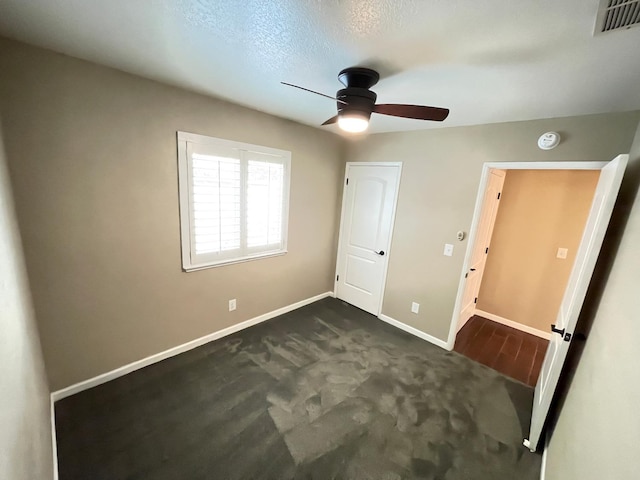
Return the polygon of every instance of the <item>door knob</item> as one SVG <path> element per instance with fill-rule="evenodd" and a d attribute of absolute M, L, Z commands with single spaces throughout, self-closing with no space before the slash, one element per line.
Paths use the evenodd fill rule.
<path fill-rule="evenodd" d="M 564 336 L 565 331 L 564 327 L 563 329 L 558 329 L 555 324 L 552 324 L 551 327 L 551 331 L 554 333 L 556 333 L 562 336 Z"/>
<path fill-rule="evenodd" d="M 474 268 L 470 268 L 470 271 L 476 271 L 476 269 Z"/>
<path fill-rule="evenodd" d="M 381 256 L 384 256 L 385 254 L 385 252 L 381 250 L 382 251 L 376 252 L 374 252 Z"/>

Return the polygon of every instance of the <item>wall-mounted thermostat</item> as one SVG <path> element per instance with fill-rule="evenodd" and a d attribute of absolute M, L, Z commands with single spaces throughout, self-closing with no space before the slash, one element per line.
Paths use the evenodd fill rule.
<path fill-rule="evenodd" d="M 556 132 L 547 132 L 540 136 L 538 140 L 538 147 L 543 150 L 550 150 L 556 147 L 560 142 L 560 135 Z"/>

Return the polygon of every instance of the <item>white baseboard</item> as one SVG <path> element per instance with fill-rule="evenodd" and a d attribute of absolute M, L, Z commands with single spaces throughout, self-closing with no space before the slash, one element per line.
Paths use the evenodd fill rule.
<path fill-rule="evenodd" d="M 381 320 L 406 332 L 418 337 L 424 340 L 440 347 L 447 350 L 452 350 L 448 346 L 446 341 L 439 339 L 413 327 L 405 324 L 386 315 L 381 314 L 377 317 Z"/>
<path fill-rule="evenodd" d="M 326 292 L 264 314 L 209 334 L 186 343 L 142 359 L 116 369 L 56 391 L 51 394 L 53 403 L 67 397 L 123 376 L 127 374 L 166 359 L 242 330 L 327 297 L 334 296 L 333 292 Z"/>
<path fill-rule="evenodd" d="M 496 322 L 504 325 L 539 337 L 548 340 L 551 338 L 551 333 L 539 330 L 529 326 L 525 325 L 488 312 L 477 309 L 476 308 L 475 313 L 477 315 Z"/>
<path fill-rule="evenodd" d="M 545 438 L 545 441 L 542 454 L 541 467 L 540 476 L 540 480 L 545 480 L 546 476 L 547 455 L 548 449 L 548 443 Z"/>

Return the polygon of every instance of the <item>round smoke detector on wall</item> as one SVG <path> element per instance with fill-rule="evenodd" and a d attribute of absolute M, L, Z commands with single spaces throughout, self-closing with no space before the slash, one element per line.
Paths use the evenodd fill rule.
<path fill-rule="evenodd" d="M 560 142 L 560 137 L 559 133 L 555 132 L 547 132 L 540 136 L 538 140 L 538 147 L 543 150 L 550 150 L 556 147 Z"/>

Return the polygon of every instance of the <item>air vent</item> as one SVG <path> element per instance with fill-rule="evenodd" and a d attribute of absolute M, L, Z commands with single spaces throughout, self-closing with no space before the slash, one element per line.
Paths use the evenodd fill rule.
<path fill-rule="evenodd" d="M 640 26 L 640 0 L 601 0 L 598 12 L 594 33 L 596 35 L 619 30 L 625 30 L 636 26 Z"/>

